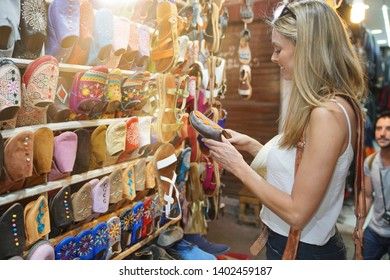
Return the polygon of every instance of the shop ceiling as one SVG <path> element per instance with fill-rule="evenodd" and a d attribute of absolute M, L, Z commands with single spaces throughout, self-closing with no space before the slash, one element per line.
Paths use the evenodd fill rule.
<path fill-rule="evenodd" d="M 390 14 L 390 0 L 363 0 L 366 5 L 368 5 L 365 16 L 364 24 L 366 28 L 372 31 L 375 30 L 382 30 L 381 34 L 374 34 L 375 37 L 378 43 L 381 47 L 390 47 L 390 41 L 389 43 L 390 38 L 387 37 L 384 18 L 382 10 L 382 6 L 385 5 L 387 6 L 387 13 Z M 348 3 L 352 3 L 352 0 L 348 1 Z M 390 29 L 390 26 L 387 27 Z"/>

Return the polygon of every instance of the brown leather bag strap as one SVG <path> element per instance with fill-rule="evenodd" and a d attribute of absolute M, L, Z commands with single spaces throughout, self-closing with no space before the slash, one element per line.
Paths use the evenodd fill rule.
<path fill-rule="evenodd" d="M 354 161 L 355 174 L 354 179 L 354 210 L 356 218 L 356 225 L 354 230 L 353 239 L 355 246 L 355 259 L 362 259 L 363 231 L 363 224 L 360 220 L 366 217 L 365 191 L 363 167 L 364 165 L 364 134 L 365 120 L 363 115 L 363 111 L 360 104 L 355 100 L 348 96 L 340 95 L 340 97 L 344 98 L 351 106 L 356 116 L 357 124 L 357 130 L 356 149 Z"/>
<path fill-rule="evenodd" d="M 297 230 L 290 228 L 290 229 L 285 249 L 282 258 L 282 260 L 292 260 L 296 258 L 299 243 L 301 234 L 301 230 Z M 296 153 L 295 165 L 295 169 L 294 174 L 296 174 L 302 158 L 305 144 L 305 141 L 302 136 L 302 140 L 298 143 Z"/>

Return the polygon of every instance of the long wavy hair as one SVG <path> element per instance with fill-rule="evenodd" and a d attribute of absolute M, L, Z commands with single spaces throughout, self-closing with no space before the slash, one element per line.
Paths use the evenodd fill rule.
<path fill-rule="evenodd" d="M 318 0 L 294 1 L 288 4 L 289 13 L 279 14 L 284 6 L 278 7 L 275 11 L 272 19 L 268 19 L 267 23 L 281 34 L 292 40 L 296 48 L 295 52 L 294 71 L 291 94 L 286 114 L 286 118 L 283 124 L 283 135 L 281 139 L 281 147 L 292 148 L 297 144 L 303 133 L 311 112 L 316 107 L 326 107 L 324 102 L 335 97 L 336 93 L 350 96 L 359 102 L 367 94 L 366 81 L 361 64 L 349 37 L 346 25 L 334 9 L 325 2 Z"/>

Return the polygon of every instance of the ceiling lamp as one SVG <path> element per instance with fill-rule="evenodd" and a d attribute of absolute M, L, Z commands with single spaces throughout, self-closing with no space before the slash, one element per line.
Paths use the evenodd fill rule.
<path fill-rule="evenodd" d="M 354 23 L 361 23 L 365 18 L 365 10 L 366 8 L 364 3 L 363 0 L 353 0 L 352 4 L 351 15 L 351 22 Z"/>

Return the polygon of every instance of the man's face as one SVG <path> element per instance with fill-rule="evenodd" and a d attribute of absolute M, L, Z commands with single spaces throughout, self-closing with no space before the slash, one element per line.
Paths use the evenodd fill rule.
<path fill-rule="evenodd" d="M 375 131 L 375 138 L 380 148 L 389 148 L 390 146 L 390 117 L 381 117 L 383 118 L 378 119 L 376 124 Z"/>

